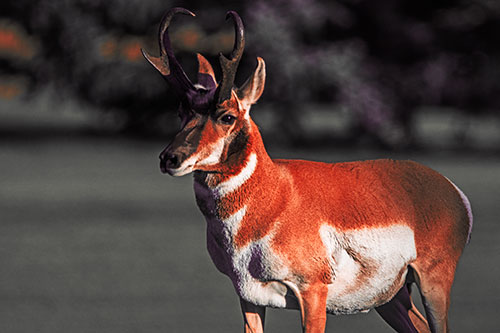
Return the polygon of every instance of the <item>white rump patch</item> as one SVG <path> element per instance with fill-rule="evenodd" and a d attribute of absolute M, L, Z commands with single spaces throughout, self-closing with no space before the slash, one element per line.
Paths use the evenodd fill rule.
<path fill-rule="evenodd" d="M 225 181 L 220 183 L 214 187 L 212 189 L 214 193 L 217 197 L 223 197 L 239 188 L 242 185 L 251 177 L 255 170 L 257 165 L 257 157 L 255 153 L 249 154 L 249 156 L 246 164 L 237 175 L 234 176 Z"/>
<path fill-rule="evenodd" d="M 445 177 L 448 181 L 452 184 L 459 194 L 462 200 L 467 212 L 469 221 L 469 228 L 468 232 L 467 243 L 470 241 L 471 233 L 472 233 L 473 221 L 473 217 L 472 210 L 470 202 L 467 197 L 452 181 Z"/>
<path fill-rule="evenodd" d="M 393 285 L 401 282 L 396 278 L 404 278 L 404 276 L 399 277 L 400 272 L 406 268 L 416 257 L 416 250 L 413 230 L 405 225 L 395 225 L 387 227 L 373 228 L 367 228 L 342 232 L 327 224 L 321 226 L 319 233 L 325 247 L 333 273 L 332 283 L 329 287 L 327 306 L 328 312 L 339 313 L 354 313 L 370 309 L 378 301 L 380 296 L 388 292 Z"/>

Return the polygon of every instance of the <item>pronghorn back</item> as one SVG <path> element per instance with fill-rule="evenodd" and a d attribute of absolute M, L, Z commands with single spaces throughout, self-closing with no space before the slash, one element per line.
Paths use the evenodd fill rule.
<path fill-rule="evenodd" d="M 297 160 L 278 160 L 274 162 L 289 174 L 293 182 L 307 184 L 306 188 L 302 187 L 299 196 L 310 204 L 319 215 L 324 212 L 318 207 L 336 207 L 325 212 L 338 227 L 344 229 L 351 229 L 386 226 L 395 223 L 402 223 L 417 228 L 422 228 L 427 231 L 440 225 L 440 221 L 466 219 L 464 227 L 469 225 L 468 212 L 456 187 L 448 179 L 437 172 L 416 162 L 381 159 L 376 160 L 336 163 L 332 164 Z M 464 242 L 463 235 L 469 233 L 458 229 L 457 242 Z"/>
<path fill-rule="evenodd" d="M 181 101 L 178 111 L 182 124 L 180 131 L 160 155 L 161 171 L 177 177 L 193 172 L 196 201 L 207 222 L 207 249 L 216 267 L 231 279 L 241 302 L 246 332 L 263 332 L 265 307 L 292 308 L 300 310 L 304 332 L 324 332 L 327 312 L 336 314 L 353 313 L 375 309 L 389 325 L 399 332 L 446 332 L 450 293 L 458 260 L 471 233 L 472 215 L 469 201 L 463 192 L 445 177 L 429 168 L 411 161 L 378 160 L 337 163 L 332 164 L 299 160 L 271 159 L 267 153 L 257 126 L 250 117 L 250 107 L 258 101 L 263 91 L 266 73 L 264 60 L 258 57 L 256 70 L 241 87 L 234 87 L 234 78 L 245 44 L 243 23 L 236 12 L 227 13 L 235 24 L 235 46 L 229 58 L 221 54 L 222 79 L 217 81 L 210 63 L 199 54 L 198 83 L 193 84 L 182 69 L 171 48 L 167 27 L 176 13 L 195 15 L 184 8 L 175 8 L 166 13 L 160 25 L 160 57 L 155 57 L 143 51 L 145 57 L 166 79 Z M 420 314 L 411 301 L 410 286 L 417 283 L 423 297 L 427 318 Z"/>

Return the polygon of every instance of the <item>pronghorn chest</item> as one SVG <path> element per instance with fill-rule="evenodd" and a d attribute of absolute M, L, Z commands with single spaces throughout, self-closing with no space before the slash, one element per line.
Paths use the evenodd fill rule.
<path fill-rule="evenodd" d="M 267 235 L 242 247 L 236 245 L 235 239 L 240 228 L 249 210 L 248 205 L 244 203 L 240 205 L 231 205 L 226 202 L 220 197 L 216 191 L 212 190 L 205 186 L 195 183 L 195 190 L 197 203 L 207 222 L 207 241 L 210 253 L 218 268 L 225 265 L 218 265 L 222 260 L 232 264 L 231 270 L 243 270 L 239 262 L 240 261 L 251 255 L 253 259 L 252 265 L 254 270 L 253 275 L 260 278 L 264 278 L 264 272 L 258 273 L 257 266 L 264 266 L 262 260 L 258 258 L 257 254 L 269 257 L 272 251 L 269 245 L 272 235 Z M 230 272 L 221 269 L 224 273 L 228 274 Z"/>
<path fill-rule="evenodd" d="M 207 248 L 211 258 L 218 270 L 225 274 L 231 279 L 236 290 L 240 297 L 257 304 L 276 307 L 287 307 L 285 298 L 287 291 L 286 286 L 275 281 L 285 280 L 289 273 L 288 267 L 274 250 L 271 245 L 274 236 L 272 232 L 245 244 L 244 246 L 237 246 L 235 239 L 237 234 L 248 213 L 249 207 L 245 204 L 235 207 L 222 218 L 220 212 L 229 210 L 225 207 L 220 208 L 221 200 L 216 191 L 211 190 L 205 186 L 195 183 L 195 190 L 197 202 L 207 221 Z"/>

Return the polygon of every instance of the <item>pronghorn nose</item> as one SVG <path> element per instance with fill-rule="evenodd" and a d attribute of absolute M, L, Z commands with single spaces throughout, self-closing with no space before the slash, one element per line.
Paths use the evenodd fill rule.
<path fill-rule="evenodd" d="M 167 154 L 166 157 L 166 164 L 168 168 L 177 168 L 179 165 L 179 159 L 177 155 L 173 154 Z"/>
<path fill-rule="evenodd" d="M 180 160 L 177 154 L 166 151 L 165 151 L 160 154 L 159 159 L 160 157 L 160 166 L 162 171 L 164 172 L 168 169 L 174 169 L 178 168 L 180 164 Z"/>

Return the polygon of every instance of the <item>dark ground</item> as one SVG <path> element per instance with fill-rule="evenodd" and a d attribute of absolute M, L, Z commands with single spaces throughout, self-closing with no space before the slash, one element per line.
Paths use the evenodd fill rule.
<path fill-rule="evenodd" d="M 241 318 L 238 300 L 228 279 L 215 270 L 205 248 L 205 223 L 195 204 L 191 177 L 173 178 L 159 174 L 157 155 L 165 144 L 158 142 L 142 142 L 122 139 L 72 138 L 47 140 L 0 141 L 0 332 L 74 332 L 241 332 Z M 471 200 L 475 215 L 475 223 L 472 239 L 461 260 L 452 294 L 450 319 L 452 332 L 495 332 L 497 327 L 500 298 L 500 243 L 497 239 L 500 233 L 499 214 L 500 158 L 445 153 L 432 155 L 402 154 L 393 157 L 417 160 L 443 173 L 461 187 Z M 368 314 L 348 316 L 328 316 L 328 332 L 391 332 L 390 328 L 373 311 Z M 365 152 L 338 152 L 333 148 L 329 151 L 314 152 L 269 150 L 273 157 L 293 157 L 332 161 L 388 157 L 387 153 Z M 270 332 L 300 332 L 299 313 L 294 311 L 268 310 L 266 329 Z"/>

